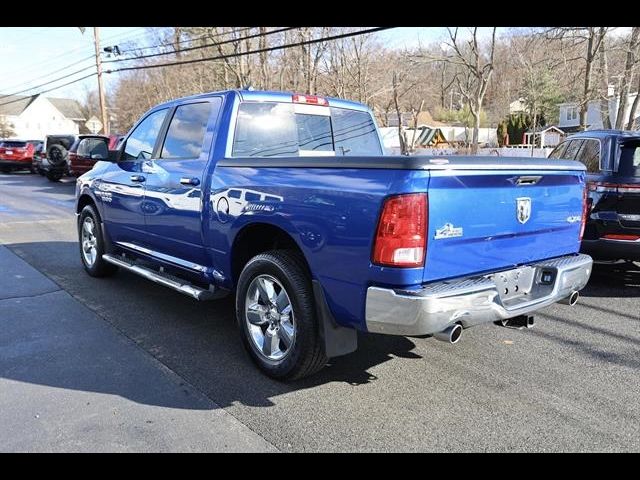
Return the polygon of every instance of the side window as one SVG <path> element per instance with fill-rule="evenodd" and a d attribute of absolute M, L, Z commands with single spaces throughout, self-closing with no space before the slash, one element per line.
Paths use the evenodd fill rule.
<path fill-rule="evenodd" d="M 582 146 L 583 140 L 571 140 L 568 145 L 564 153 L 563 158 L 570 160 L 575 160 L 578 152 L 581 146 Z"/>
<path fill-rule="evenodd" d="M 239 190 L 229 190 L 228 196 L 231 198 L 233 198 L 240 199 L 241 197 L 242 192 Z"/>
<path fill-rule="evenodd" d="M 273 103 L 243 102 L 239 107 L 232 155 L 238 157 L 271 157 L 298 156 L 298 140 L 295 119 L 292 105 L 285 103 Z"/>
<path fill-rule="evenodd" d="M 260 201 L 261 197 L 260 194 L 255 193 L 251 192 L 246 192 L 245 195 L 245 200 L 251 202 Z"/>
<path fill-rule="evenodd" d="M 164 120 L 166 116 L 168 109 L 163 109 L 155 112 L 146 117 L 135 129 L 127 139 L 126 142 L 122 159 L 127 160 L 147 159 L 151 157 L 155 144 Z"/>
<path fill-rule="evenodd" d="M 600 141 L 592 139 L 588 139 L 583 141 L 583 145 L 577 155 L 576 160 L 580 161 L 587 167 L 587 171 L 591 173 L 598 173 L 600 170 Z"/>
<path fill-rule="evenodd" d="M 380 142 L 375 125 L 369 113 L 360 111 L 337 108 L 331 108 L 331 113 L 334 131 L 334 136 L 336 155 L 357 156 L 382 155 Z"/>
<path fill-rule="evenodd" d="M 212 108 L 212 103 L 207 102 L 181 105 L 177 107 L 169 126 L 160 157 L 164 159 L 198 158 L 202 150 L 203 142 Z"/>
<path fill-rule="evenodd" d="M 548 158 L 559 159 L 564 158 L 564 153 L 566 150 L 567 146 L 569 142 L 564 142 L 559 145 L 549 154 Z"/>

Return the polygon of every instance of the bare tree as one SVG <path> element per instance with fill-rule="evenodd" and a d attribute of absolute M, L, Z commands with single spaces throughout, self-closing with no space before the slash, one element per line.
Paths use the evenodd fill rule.
<path fill-rule="evenodd" d="M 635 123 L 636 115 L 640 101 L 640 75 L 637 75 L 637 79 L 636 96 L 634 100 L 630 110 L 628 123 L 626 128 L 629 130 L 640 129 L 640 125 L 634 125 Z"/>
<path fill-rule="evenodd" d="M 565 39 L 569 39 L 575 45 L 585 44 L 586 48 L 581 57 L 584 62 L 583 87 L 579 105 L 580 109 L 579 118 L 580 129 L 585 130 L 587 126 L 586 122 L 589 102 L 595 98 L 592 86 L 593 67 L 598 53 L 601 49 L 601 45 L 604 41 L 609 29 L 606 27 L 554 27 L 547 32 L 554 38 L 562 43 Z"/>
<path fill-rule="evenodd" d="M 465 98 L 474 121 L 471 145 L 472 152 L 477 154 L 480 126 L 480 115 L 488 85 L 494 69 L 494 56 L 496 40 L 496 27 L 493 27 L 487 53 L 481 50 L 478 34 L 478 26 L 471 29 L 471 38 L 466 41 L 459 37 L 459 28 L 447 28 L 450 42 L 446 43 L 453 51 L 453 55 L 444 58 L 445 61 L 454 64 L 458 67 L 455 77 L 456 84 L 460 92 Z"/>
<path fill-rule="evenodd" d="M 15 135 L 14 125 L 7 120 L 5 116 L 0 116 L 0 137 L 2 139 L 11 137 Z"/>
<path fill-rule="evenodd" d="M 633 27 L 627 46 L 625 67 L 621 80 L 621 86 L 619 94 L 619 99 L 615 125 L 616 129 L 622 129 L 625 125 L 625 115 L 628 102 L 629 91 L 633 76 L 633 71 L 638 61 L 638 51 L 640 44 L 640 27 Z"/>
<path fill-rule="evenodd" d="M 611 123 L 609 105 L 609 77 L 608 58 L 605 39 L 600 43 L 599 52 L 599 62 L 600 70 L 599 68 L 600 86 L 601 91 L 600 94 L 600 110 L 604 129 L 612 129 Z M 600 27 L 600 35 L 604 37 L 604 27 Z"/>

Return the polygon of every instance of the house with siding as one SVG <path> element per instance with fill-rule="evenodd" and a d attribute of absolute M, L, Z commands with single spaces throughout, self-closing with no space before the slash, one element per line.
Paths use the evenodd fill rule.
<path fill-rule="evenodd" d="M 578 132 L 580 120 L 580 106 L 578 102 L 568 102 L 559 104 L 559 122 L 557 126 L 566 133 Z M 598 129 L 604 128 L 601 113 L 601 104 L 600 100 L 593 100 L 588 103 L 586 120 L 587 130 Z M 612 95 L 608 98 L 609 116 L 611 125 L 615 125 L 619 101 L 619 97 Z M 626 107 L 624 114 L 625 122 L 627 121 L 633 102 L 637 96 L 637 92 L 629 94 Z M 635 121 L 635 129 L 640 128 L 640 111 L 637 111 Z"/>
<path fill-rule="evenodd" d="M 79 134 L 80 124 L 86 120 L 77 101 L 72 99 L 45 97 L 39 94 L 31 96 L 0 96 L 0 121 L 10 125 L 14 133 L 13 138 L 35 140 L 40 139 L 44 140 L 45 136 L 51 134 Z"/>

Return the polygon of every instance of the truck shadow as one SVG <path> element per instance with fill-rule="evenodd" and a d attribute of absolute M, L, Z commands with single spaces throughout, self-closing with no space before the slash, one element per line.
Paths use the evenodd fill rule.
<path fill-rule="evenodd" d="M 640 264 L 629 262 L 624 263 L 594 263 L 592 274 L 586 288 L 580 292 L 581 296 L 590 297 L 640 297 Z"/>
<path fill-rule="evenodd" d="M 236 326 L 233 299 L 229 297 L 213 302 L 200 303 L 123 270 L 109 278 L 97 279 L 87 276 L 80 265 L 76 242 L 42 242 L 5 245 L 11 250 L 53 280 L 62 288 L 98 316 L 90 325 L 97 325 L 105 321 L 134 343 L 222 407 L 238 404 L 265 407 L 274 406 L 274 398 L 284 394 L 337 382 L 356 387 L 378 380 L 369 370 L 396 357 L 418 359 L 423 358 L 414 352 L 415 344 L 409 338 L 361 333 L 357 352 L 333 359 L 323 370 L 311 377 L 289 383 L 275 381 L 262 374 L 253 364 L 242 346 Z M 138 365 L 132 365 L 129 373 L 120 369 L 112 372 L 100 359 L 109 359 L 118 353 L 108 351 L 113 341 L 101 341 L 94 335 L 105 335 L 104 329 L 72 329 L 51 334 L 78 337 L 68 343 L 69 352 L 55 346 L 20 352 L 23 357 L 20 369 L 3 353 L 11 350 L 11 343 L 20 341 L 11 332 L 0 333 L 0 346 L 8 346 L 9 350 L 0 349 L 0 376 L 13 380 L 70 389 L 119 395 L 137 402 L 175 408 L 202 409 L 202 402 L 179 400 L 172 393 L 164 396 L 149 391 L 148 381 L 137 383 L 135 376 L 140 376 Z M 33 332 L 23 332 L 23 336 L 39 335 L 38 330 L 46 328 L 66 314 L 52 308 L 34 321 L 33 315 L 28 327 Z M 102 373 L 94 375 L 74 374 L 85 370 L 88 366 Z M 49 358 L 45 376 L 40 367 L 43 358 Z M 119 336 L 112 328 L 110 335 Z M 59 364 L 61 369 L 51 368 Z M 34 301 L 26 297 L 25 302 Z"/>

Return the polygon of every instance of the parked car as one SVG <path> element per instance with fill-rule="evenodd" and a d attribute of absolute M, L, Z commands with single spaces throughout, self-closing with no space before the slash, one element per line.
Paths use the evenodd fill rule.
<path fill-rule="evenodd" d="M 85 135 L 48 135 L 46 141 L 46 154 L 41 163 L 43 171 L 50 181 L 59 181 L 64 175 L 79 176 L 91 169 L 97 161 L 106 160 L 108 155 L 108 146 L 111 138 L 103 135 L 87 134 Z"/>
<path fill-rule="evenodd" d="M 42 167 L 42 160 L 45 155 L 45 148 L 44 142 L 41 142 L 35 147 L 34 151 L 32 163 L 32 172 L 38 173 L 41 175 L 46 175 Z"/>
<path fill-rule="evenodd" d="M 68 174 L 68 154 L 69 150 L 75 141 L 77 136 L 73 134 L 55 135 L 47 135 L 45 139 L 44 154 L 41 160 L 41 168 L 47 178 L 51 181 L 59 181 L 63 176 Z"/>
<path fill-rule="evenodd" d="M 69 175 L 77 177 L 85 173 L 93 168 L 97 161 L 108 160 L 108 146 L 110 141 L 109 137 L 101 135 L 79 135 L 69 151 L 68 157 Z"/>
<path fill-rule="evenodd" d="M 5 173 L 18 170 L 29 170 L 33 173 L 34 171 L 32 167 L 33 157 L 36 146 L 42 142 L 38 140 L 5 140 L 0 143 L 0 169 Z"/>
<path fill-rule="evenodd" d="M 120 144 L 125 137 L 124 135 L 116 134 L 113 134 L 109 135 L 109 142 L 108 149 L 111 150 L 117 150 Z"/>
<path fill-rule="evenodd" d="M 592 130 L 578 133 L 569 137 L 552 151 L 548 157 L 576 160 L 584 163 L 587 169 L 588 197 L 589 212 L 581 250 L 599 260 L 621 260 L 640 261 L 640 133 L 616 130 Z"/>
<path fill-rule="evenodd" d="M 329 358 L 352 352 L 357 346 L 356 330 L 406 336 L 432 335 L 449 343 L 457 343 L 464 328 L 493 321 L 520 327 L 533 325 L 533 312 L 558 301 L 573 304 L 590 277 L 592 262 L 590 256 L 578 254 L 586 209 L 585 168 L 580 162 L 531 158 L 501 158 L 499 164 L 489 157 L 429 157 L 385 156 L 371 111 L 364 105 L 340 99 L 274 92 L 224 91 L 179 99 L 153 107 L 137 122 L 116 152 L 77 180 L 76 205 L 80 257 L 87 274 L 96 277 L 108 276 L 121 268 L 200 300 L 211 300 L 234 292 L 236 315 L 242 341 L 255 364 L 268 375 L 282 379 L 300 378 L 321 369 Z"/>

